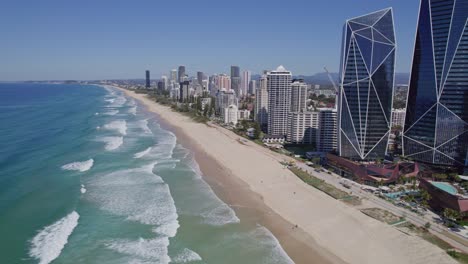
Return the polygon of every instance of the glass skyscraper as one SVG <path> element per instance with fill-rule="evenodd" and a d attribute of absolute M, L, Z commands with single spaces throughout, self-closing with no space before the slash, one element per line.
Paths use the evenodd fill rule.
<path fill-rule="evenodd" d="M 338 151 L 340 156 L 356 160 L 369 160 L 384 159 L 387 149 L 387 144 L 390 132 L 394 78 L 395 52 L 396 48 L 392 9 L 388 8 L 359 17 L 347 20 L 343 33 L 343 47 L 341 59 L 341 70 L 340 74 L 341 80 L 338 105 L 339 120 L 338 137 Z"/>
<path fill-rule="evenodd" d="M 403 147 L 404 155 L 415 160 L 428 163 L 451 166 L 467 166 L 468 132 L 468 28 L 467 24 L 468 10 L 468 0 L 421 0 L 411 74 L 403 138 Z"/>

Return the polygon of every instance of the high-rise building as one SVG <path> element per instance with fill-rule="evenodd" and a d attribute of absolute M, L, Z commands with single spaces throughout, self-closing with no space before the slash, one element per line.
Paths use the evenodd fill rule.
<path fill-rule="evenodd" d="M 179 87 L 180 94 L 179 98 L 180 102 L 187 102 L 190 97 L 190 83 L 189 81 L 185 81 L 180 83 L 180 89 Z"/>
<path fill-rule="evenodd" d="M 237 97 L 241 95 L 240 87 L 241 83 L 240 70 L 239 66 L 231 66 L 231 89 L 235 91 Z"/>
<path fill-rule="evenodd" d="M 164 90 L 167 90 L 169 87 L 169 85 L 167 76 L 163 75 L 161 78 L 161 80 L 164 84 Z"/>
<path fill-rule="evenodd" d="M 251 80 L 249 84 L 249 86 L 248 93 L 252 95 L 255 95 L 256 89 L 256 80 Z"/>
<path fill-rule="evenodd" d="M 268 134 L 275 136 L 287 136 L 287 125 L 288 115 L 290 111 L 291 89 L 291 72 L 286 70 L 283 66 L 279 66 L 276 70 L 267 73 L 268 104 Z"/>
<path fill-rule="evenodd" d="M 233 105 L 238 106 L 238 101 L 236 95 L 233 91 L 229 91 L 225 89 L 222 89 L 218 91 L 217 95 L 217 99 L 215 103 L 215 111 L 218 113 L 222 113 L 223 109 L 227 108 L 228 106 Z"/>
<path fill-rule="evenodd" d="M 333 108 L 325 108 L 319 109 L 318 122 L 318 129 L 316 135 L 316 141 L 317 151 L 322 152 L 329 152 L 337 150 L 337 110 Z"/>
<path fill-rule="evenodd" d="M 396 109 L 392 110 L 392 127 L 396 127 L 397 126 L 401 128 L 403 128 L 404 124 L 405 114 L 406 116 L 406 110 L 404 109 Z"/>
<path fill-rule="evenodd" d="M 151 85 L 150 84 L 150 71 L 148 70 L 146 70 L 146 77 L 145 86 L 148 90 L 149 89 Z"/>
<path fill-rule="evenodd" d="M 407 157 L 422 162 L 440 165 L 462 167 L 468 165 L 468 64 L 468 27 L 467 23 L 468 13 L 468 0 L 435 1 L 421 0 L 409 89 L 403 137 L 403 154 Z"/>
<path fill-rule="evenodd" d="M 244 71 L 242 75 L 241 91 L 241 95 L 244 96 L 246 96 L 248 94 L 249 86 L 251 79 L 251 72 L 249 71 Z"/>
<path fill-rule="evenodd" d="M 178 83 L 178 80 L 177 75 L 178 77 L 177 73 L 178 74 L 176 69 L 172 69 L 170 72 L 169 77 L 170 75 L 170 81 L 172 81 L 176 83 Z"/>
<path fill-rule="evenodd" d="M 394 77 L 395 51 L 396 47 L 395 40 L 392 9 L 388 8 L 370 14 L 347 20 L 344 28 L 340 76 L 341 80 L 338 102 L 339 121 L 338 126 L 338 151 L 340 156 L 356 160 L 369 160 L 384 159 L 387 151 L 387 143 L 390 133 Z"/>
<path fill-rule="evenodd" d="M 222 89 L 226 89 L 228 91 L 232 90 L 231 89 L 231 79 L 228 75 L 224 74 L 220 74 L 216 76 L 215 77 L 215 83 L 218 90 Z"/>
<path fill-rule="evenodd" d="M 203 72 L 199 71 L 197 73 L 197 78 L 198 82 L 202 87 L 203 85 L 203 81 L 205 78 L 205 76 Z"/>
<path fill-rule="evenodd" d="M 260 79 L 259 86 L 256 91 L 255 112 L 254 118 L 256 122 L 258 122 L 263 131 L 266 131 L 268 123 L 268 98 L 267 81 L 267 77 L 266 75 L 262 75 Z"/>
<path fill-rule="evenodd" d="M 186 71 L 185 66 L 179 66 L 178 69 L 178 82 L 180 83 L 184 81 L 184 77 L 186 76 Z"/>
<path fill-rule="evenodd" d="M 291 104 L 290 111 L 293 112 L 301 112 L 306 110 L 307 106 L 307 85 L 302 81 L 304 80 L 293 80 L 292 84 L 291 85 Z"/>
<path fill-rule="evenodd" d="M 238 108 L 236 105 L 232 104 L 225 108 L 224 107 L 222 115 L 224 118 L 224 122 L 225 124 L 229 124 L 236 125 L 238 121 Z"/>
<path fill-rule="evenodd" d="M 310 144 L 315 143 L 317 135 L 318 126 L 319 126 L 318 120 L 319 116 L 319 112 L 290 112 L 287 119 L 288 123 L 287 137 L 287 141 L 294 144 Z"/>

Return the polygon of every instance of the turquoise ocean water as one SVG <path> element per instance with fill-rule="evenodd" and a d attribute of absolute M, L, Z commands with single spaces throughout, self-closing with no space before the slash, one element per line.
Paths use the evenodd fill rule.
<path fill-rule="evenodd" d="M 160 127 L 157 119 L 134 100 L 126 97 L 119 91 L 96 86 L 15 83 L 0 85 L 0 263 L 257 263 L 292 263 L 270 231 L 258 224 L 239 220 L 234 211 L 217 197 L 203 179 L 190 151 L 178 144 L 175 135 Z"/>

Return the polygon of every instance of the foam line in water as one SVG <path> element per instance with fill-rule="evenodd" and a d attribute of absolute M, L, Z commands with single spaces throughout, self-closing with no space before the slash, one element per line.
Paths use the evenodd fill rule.
<path fill-rule="evenodd" d="M 123 143 L 123 137 L 103 137 L 98 141 L 101 141 L 105 143 L 105 149 L 109 151 L 115 150 L 119 148 Z"/>
<path fill-rule="evenodd" d="M 104 115 L 108 115 L 111 116 L 115 115 L 119 113 L 119 110 L 112 110 L 105 112 Z"/>
<path fill-rule="evenodd" d="M 127 124 L 125 120 L 116 120 L 104 125 L 104 128 L 108 130 L 112 130 L 116 131 L 122 135 L 126 135 L 127 133 Z"/>
<path fill-rule="evenodd" d="M 135 107 L 131 107 L 128 111 L 129 114 L 136 115 L 137 111 L 137 106 L 133 106 Z"/>
<path fill-rule="evenodd" d="M 107 248 L 128 256 L 136 263 L 159 263 L 166 264 L 172 261 L 168 254 L 169 239 L 166 237 L 163 238 L 147 239 L 140 238 L 137 240 L 123 240 L 125 239 L 115 240 L 111 241 L 105 244 Z"/>
<path fill-rule="evenodd" d="M 62 250 L 67 243 L 69 237 L 78 223 L 79 218 L 79 214 L 74 210 L 73 212 L 51 225 L 47 226 L 40 231 L 31 241 L 31 247 L 29 253 L 30 256 L 35 258 L 39 260 L 39 264 L 47 264 L 51 262 L 55 259 L 60 255 Z"/>
<path fill-rule="evenodd" d="M 171 260 L 173 261 L 171 262 L 178 263 L 187 263 L 195 261 L 202 261 L 202 260 L 201 256 L 192 250 L 188 249 L 189 248 L 185 248 Z"/>
<path fill-rule="evenodd" d="M 149 129 L 148 124 L 149 124 L 147 119 L 143 120 L 138 121 L 139 125 L 139 126 L 143 131 L 144 133 L 148 134 L 152 134 L 152 131 Z"/>
<path fill-rule="evenodd" d="M 147 154 L 151 151 L 152 147 L 147 148 L 146 150 L 139 152 L 135 154 L 134 153 L 134 158 L 141 158 Z"/>
<path fill-rule="evenodd" d="M 93 166 L 94 162 L 93 158 L 88 160 L 79 162 L 75 162 L 64 165 L 61 168 L 65 170 L 77 171 L 84 172 L 89 170 Z"/>

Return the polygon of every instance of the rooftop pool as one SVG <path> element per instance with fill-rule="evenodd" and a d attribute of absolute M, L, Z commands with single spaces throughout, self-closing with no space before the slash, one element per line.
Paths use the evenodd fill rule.
<path fill-rule="evenodd" d="M 457 189 L 450 184 L 449 183 L 441 182 L 431 182 L 431 184 L 440 189 L 453 195 L 456 195 L 457 193 Z"/>

